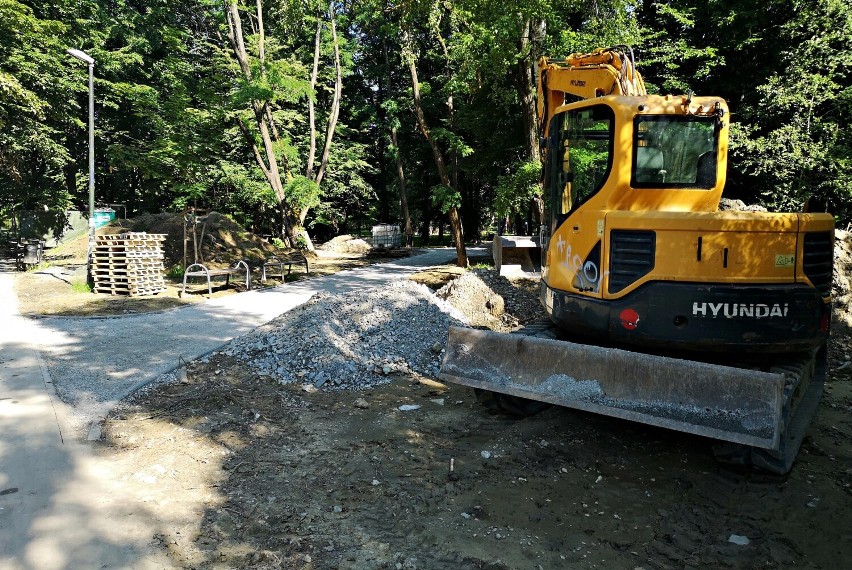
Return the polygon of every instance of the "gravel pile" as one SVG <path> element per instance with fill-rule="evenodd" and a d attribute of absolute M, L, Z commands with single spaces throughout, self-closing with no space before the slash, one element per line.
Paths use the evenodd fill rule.
<path fill-rule="evenodd" d="M 425 287 L 407 280 L 399 280 L 383 288 L 341 295 L 318 294 L 304 305 L 284 314 L 225 346 L 220 352 L 245 362 L 257 373 L 271 378 L 283 384 L 297 383 L 325 390 L 363 389 L 389 382 L 394 373 L 416 373 L 433 377 L 437 375 L 449 325 L 463 325 L 463 316 Z"/>
<path fill-rule="evenodd" d="M 372 246 L 364 240 L 359 238 L 355 238 L 350 235 L 339 235 L 318 247 L 318 249 L 326 251 L 341 253 L 364 253 L 371 250 Z"/>

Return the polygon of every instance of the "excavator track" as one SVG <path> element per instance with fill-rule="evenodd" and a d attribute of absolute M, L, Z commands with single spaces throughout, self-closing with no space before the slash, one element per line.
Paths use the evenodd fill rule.
<path fill-rule="evenodd" d="M 779 442 L 777 449 L 767 449 L 739 443 L 720 442 L 712 447 L 717 461 L 740 466 L 758 468 L 778 474 L 789 472 L 816 411 L 823 389 L 825 378 L 825 347 L 811 353 L 776 356 L 770 365 L 757 366 L 753 360 L 740 360 L 724 365 L 747 370 L 754 370 L 756 375 L 767 372 L 780 375 L 784 378 Z M 473 387 L 478 401 L 489 409 L 501 411 L 516 416 L 530 416 L 551 406 L 549 402 Z M 528 324 L 510 334 L 551 340 L 564 339 L 564 333 L 547 319 Z"/>
<path fill-rule="evenodd" d="M 809 427 L 816 413 L 823 390 L 826 374 L 826 351 L 824 347 L 811 354 L 803 354 L 784 357 L 771 366 L 770 371 L 783 374 L 785 378 L 784 397 L 784 404 L 782 412 L 783 422 L 779 448 L 775 450 L 764 449 L 728 443 L 721 443 L 714 446 L 713 451 L 717 460 L 724 463 L 749 467 L 755 467 L 779 474 L 784 474 L 790 471 Z"/>
<path fill-rule="evenodd" d="M 534 415 L 553 406 L 549 403 L 478 388 L 473 388 L 477 401 L 487 409 L 517 417 L 526 417 Z M 542 338 L 559 339 L 559 329 L 548 319 L 540 319 L 527 324 L 509 333 Z"/>

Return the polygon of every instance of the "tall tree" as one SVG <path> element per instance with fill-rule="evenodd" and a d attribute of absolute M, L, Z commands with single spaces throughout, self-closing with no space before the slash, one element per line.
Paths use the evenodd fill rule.
<path fill-rule="evenodd" d="M 434 137 L 427 123 L 423 109 L 415 56 L 409 36 L 404 31 L 403 36 L 403 57 L 407 65 L 410 75 L 412 87 L 413 107 L 419 129 L 431 148 L 438 175 L 442 186 L 437 189 L 439 201 L 449 217 L 453 238 L 457 253 L 457 264 L 462 267 L 467 267 L 468 263 L 464 238 L 464 234 L 459 213 L 460 202 L 457 187 L 457 181 L 455 185 L 448 174 L 445 156 Z"/>
<path fill-rule="evenodd" d="M 72 158 L 66 148 L 66 131 L 84 124 L 74 115 L 75 90 L 86 90 L 86 82 L 75 83 L 76 74 L 69 74 L 72 65 L 64 50 L 69 28 L 61 22 L 39 16 L 30 6 L 15 0 L 3 0 L 0 4 L 0 72 L 0 215 L 22 210 L 39 209 L 43 206 L 58 213 L 66 208 L 74 190 L 63 184 L 64 170 Z M 85 77 L 83 69 L 78 78 Z"/>
<path fill-rule="evenodd" d="M 272 67 L 266 57 L 266 44 L 262 0 L 256 0 L 255 24 L 257 32 L 253 66 L 243 31 L 242 19 L 236 0 L 226 0 L 227 34 L 245 83 L 243 91 L 251 108 L 254 124 L 260 139 L 260 145 L 243 118 L 238 114 L 235 118 L 251 149 L 260 168 L 273 191 L 280 206 L 284 231 L 295 245 L 298 229 L 293 218 L 293 207 L 288 204 L 284 181 L 279 165 L 279 156 L 273 136 L 280 141 L 272 114 L 271 104 L 279 97 L 294 97 L 294 90 L 297 98 L 306 92 L 298 81 L 289 76 L 288 86 L 296 89 L 281 90 L 283 75 L 277 73 L 283 70 L 281 66 L 275 66 L 275 75 L 269 73 Z M 286 177 L 292 179 L 285 155 L 283 165 Z"/>

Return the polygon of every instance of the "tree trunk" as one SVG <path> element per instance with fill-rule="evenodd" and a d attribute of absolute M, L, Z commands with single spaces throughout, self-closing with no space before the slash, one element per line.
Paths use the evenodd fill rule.
<path fill-rule="evenodd" d="M 321 184 L 326 168 L 333 138 L 339 114 L 342 89 L 342 74 L 338 38 L 336 32 L 336 24 L 333 2 L 329 7 L 330 26 L 332 33 L 334 53 L 334 62 L 336 75 L 333 99 L 328 122 L 325 143 L 321 157 L 320 164 L 316 177 L 317 186 Z"/>
<path fill-rule="evenodd" d="M 528 18 L 524 24 L 521 36 L 518 43 L 519 55 L 516 65 L 515 85 L 521 104 L 521 112 L 523 123 L 525 144 L 528 158 L 536 161 L 539 157 L 539 150 L 535 100 L 532 92 L 535 87 L 533 71 L 532 48 L 530 37 L 533 33 L 533 24 Z"/>
<path fill-rule="evenodd" d="M 305 175 L 309 179 L 313 179 L 314 164 L 316 149 L 315 103 L 313 97 L 309 97 L 308 101 L 309 121 L 309 150 Z M 322 19 L 319 15 L 317 18 L 317 28 L 315 38 L 313 65 L 310 82 L 311 93 L 315 92 L 316 83 L 317 81 L 321 42 Z"/>
<path fill-rule="evenodd" d="M 282 237 L 292 237 L 294 229 L 291 217 L 286 213 L 287 205 L 285 201 L 284 186 L 278 164 L 278 158 L 274 148 L 271 132 L 275 130 L 271 120 L 271 114 L 266 103 L 255 99 L 251 103 L 255 121 L 263 146 L 262 154 L 246 124 L 238 117 L 238 124 L 255 157 L 256 161 L 274 192 L 282 211 L 283 233 Z M 241 20 L 237 4 L 230 0 L 226 0 L 226 16 L 230 43 L 244 77 L 248 80 L 253 80 L 249 56 L 244 39 Z M 265 58 L 265 42 L 262 15 L 262 0 L 256 0 L 257 24 L 259 36 L 258 45 L 258 57 L 262 63 Z"/>
<path fill-rule="evenodd" d="M 408 64 L 412 82 L 415 113 L 420 130 L 424 137 L 430 145 L 441 182 L 446 187 L 454 189 L 447 172 L 445 159 L 442 152 L 433 138 L 426 122 L 422 107 L 417 72 L 413 54 L 409 53 Z M 461 220 L 456 207 L 451 205 L 448 212 L 457 253 L 457 264 L 461 267 L 467 267 L 468 263 Z"/>
<path fill-rule="evenodd" d="M 413 244 L 413 227 L 409 212 L 405 176 L 398 141 L 396 125 L 391 128 L 391 133 L 392 143 L 395 149 L 397 171 L 399 182 L 401 210 L 405 224 L 406 246 L 411 247 Z"/>
<path fill-rule="evenodd" d="M 339 113 L 342 88 L 342 74 L 338 38 L 336 32 L 336 24 L 333 2 L 329 7 L 330 28 L 332 33 L 334 53 L 334 62 L 336 74 L 333 98 L 329 114 L 325 141 L 318 169 L 314 173 L 314 167 L 316 147 L 316 134 L 314 105 L 312 100 L 309 101 L 309 113 L 310 145 L 306 171 L 306 177 L 320 186 L 324 177 Z M 318 73 L 318 67 L 321 42 L 321 32 L 322 22 L 319 18 L 315 37 L 314 58 L 311 79 L 311 89 L 315 89 Z M 299 231 L 306 248 L 310 251 L 315 251 L 312 241 L 304 226 L 305 220 L 309 209 L 303 208 L 299 213 Z"/>
<path fill-rule="evenodd" d="M 527 19 L 524 24 L 518 44 L 519 50 L 519 55 L 516 66 L 516 88 L 521 104 L 521 112 L 523 123 L 527 158 L 532 161 L 540 160 L 540 153 L 536 104 L 533 94 L 535 87 L 535 77 L 533 69 L 537 62 L 537 45 L 541 40 L 544 34 L 544 21 Z M 545 224 L 544 215 L 544 202 L 542 196 L 535 196 L 532 200 L 533 209 L 537 214 L 541 225 Z"/>

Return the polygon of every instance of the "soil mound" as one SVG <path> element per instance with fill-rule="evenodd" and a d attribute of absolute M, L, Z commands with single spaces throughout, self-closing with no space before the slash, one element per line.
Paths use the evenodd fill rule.
<path fill-rule="evenodd" d="M 245 260 L 252 264 L 256 264 L 276 253 L 277 249 L 223 214 L 216 212 L 209 212 L 206 222 L 199 222 L 196 232 L 196 238 L 199 244 L 199 262 L 214 265 L 227 265 L 239 260 Z M 184 246 L 183 213 L 160 213 L 158 214 L 145 214 L 124 222 L 123 226 L 130 231 L 167 234 L 164 246 L 165 263 L 168 268 L 183 262 Z M 191 227 L 187 233 L 187 265 L 194 261 L 194 248 Z"/>
<path fill-rule="evenodd" d="M 834 265 L 832 293 L 835 304 L 834 315 L 836 324 L 842 324 L 848 327 L 852 327 L 852 232 L 841 230 L 835 230 Z"/>
<path fill-rule="evenodd" d="M 467 272 L 436 291 L 436 296 L 448 303 L 462 315 L 469 326 L 508 332 L 529 321 L 543 318 L 544 314 L 537 298 L 537 281 L 532 279 L 517 279 L 512 281 L 496 274 L 493 270 L 478 269 Z"/>
<path fill-rule="evenodd" d="M 435 295 L 445 300 L 465 316 L 465 320 L 473 327 L 481 327 L 498 330 L 503 330 L 507 328 L 501 318 L 505 311 L 505 302 L 503 298 L 486 284 L 479 275 L 473 272 L 467 272 L 438 290 Z"/>

